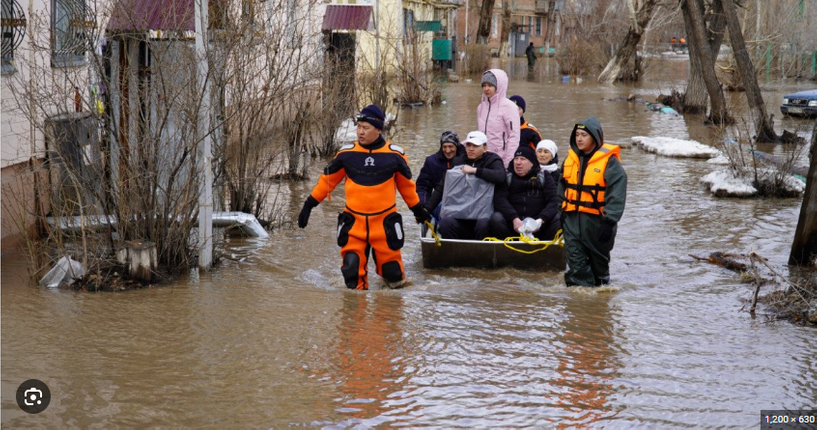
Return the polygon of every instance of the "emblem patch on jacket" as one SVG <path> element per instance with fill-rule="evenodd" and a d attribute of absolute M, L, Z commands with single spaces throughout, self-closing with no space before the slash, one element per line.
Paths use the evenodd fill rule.
<path fill-rule="evenodd" d="M 375 161 L 373 157 L 370 156 L 365 159 L 364 167 L 370 166 L 374 166 L 375 165 L 374 161 Z"/>

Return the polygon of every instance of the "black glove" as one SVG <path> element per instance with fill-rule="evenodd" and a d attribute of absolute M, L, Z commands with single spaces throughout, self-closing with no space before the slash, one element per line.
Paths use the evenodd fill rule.
<path fill-rule="evenodd" d="M 319 202 L 310 195 L 306 200 L 300 213 L 298 217 L 298 226 L 303 229 L 307 226 L 310 215 L 313 208 L 319 205 Z"/>
<path fill-rule="evenodd" d="M 420 203 L 419 203 L 409 208 L 413 213 L 416 221 L 418 224 L 422 224 L 426 221 L 431 221 L 431 216 L 427 209 Z"/>
<path fill-rule="evenodd" d="M 610 241 L 613 234 L 613 230 L 616 225 L 616 223 L 605 218 L 603 218 L 599 228 L 598 239 L 597 239 L 600 244 L 604 244 Z"/>

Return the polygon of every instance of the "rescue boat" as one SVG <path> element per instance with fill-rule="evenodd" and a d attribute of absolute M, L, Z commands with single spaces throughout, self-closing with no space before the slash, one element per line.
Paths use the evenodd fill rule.
<path fill-rule="evenodd" d="M 437 269 L 453 267 L 495 268 L 510 267 L 527 270 L 542 271 L 564 271 L 566 267 L 563 243 L 559 237 L 550 242 L 529 242 L 520 240 L 488 241 L 449 239 L 435 237 L 427 225 L 421 225 L 421 246 L 423 267 L 429 269 Z"/>

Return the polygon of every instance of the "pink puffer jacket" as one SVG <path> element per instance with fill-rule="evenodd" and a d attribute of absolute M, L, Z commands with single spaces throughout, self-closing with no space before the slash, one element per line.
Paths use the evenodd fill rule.
<path fill-rule="evenodd" d="M 477 120 L 478 130 L 484 132 L 488 139 L 488 150 L 495 153 L 501 157 L 506 167 L 514 158 L 514 153 L 519 146 L 520 132 L 520 117 L 517 105 L 506 98 L 508 86 L 508 76 L 502 69 L 490 69 L 489 72 L 493 73 L 497 81 L 497 90 L 495 95 L 489 99 L 483 94 L 480 103 L 477 108 Z"/>

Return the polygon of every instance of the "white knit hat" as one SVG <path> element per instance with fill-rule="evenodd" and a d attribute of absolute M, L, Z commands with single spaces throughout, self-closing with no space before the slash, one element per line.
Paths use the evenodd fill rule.
<path fill-rule="evenodd" d="M 537 145 L 536 149 L 538 150 L 542 148 L 548 150 L 555 158 L 557 154 L 557 147 L 555 142 L 551 140 L 545 139 L 546 140 L 541 140 Z"/>

